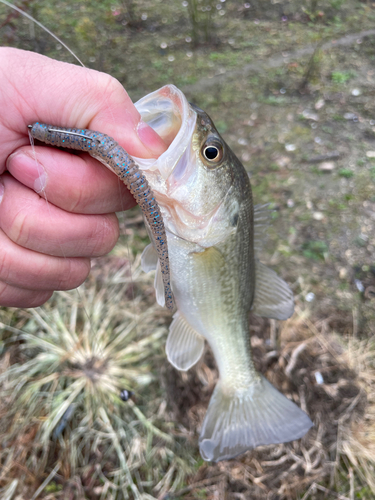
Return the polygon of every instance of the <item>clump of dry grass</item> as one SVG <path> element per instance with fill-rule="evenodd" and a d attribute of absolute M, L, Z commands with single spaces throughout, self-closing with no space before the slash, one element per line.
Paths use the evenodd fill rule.
<path fill-rule="evenodd" d="M 5 348 L 0 371 L 1 403 L 0 440 L 2 444 L 0 451 L 2 499 L 17 493 L 29 499 L 38 497 L 50 483 L 62 485 L 64 491 L 57 490 L 55 498 L 82 498 L 89 490 L 94 498 L 148 498 L 144 488 L 155 465 L 168 473 L 155 490 L 180 486 L 188 468 L 175 455 L 171 436 L 160 429 L 158 417 L 147 418 L 136 403 L 142 392 L 150 391 L 156 375 L 152 361 L 165 340 L 166 328 L 157 318 L 156 305 L 143 311 L 138 299 L 131 300 L 124 308 L 123 291 L 134 283 L 134 277 L 130 280 L 126 258 L 116 270 L 111 266 L 107 269 L 105 258 L 102 265 L 96 269 L 90 281 L 77 292 L 55 294 L 54 302 L 43 307 L 23 313 L 22 329 L 1 324 L 0 327 Z M 119 393 L 125 388 L 136 392 L 136 399 L 123 402 Z M 139 271 L 135 262 L 135 275 Z M 145 470 L 150 466 L 150 474 Z"/>
<path fill-rule="evenodd" d="M 374 339 L 360 340 L 351 338 L 345 356 L 349 364 L 357 375 L 358 382 L 365 392 L 367 397 L 367 403 L 364 414 L 361 419 L 355 420 L 351 423 L 349 431 L 342 435 L 340 446 L 340 452 L 349 462 L 348 468 L 353 467 L 374 495 L 375 495 L 375 346 Z"/>

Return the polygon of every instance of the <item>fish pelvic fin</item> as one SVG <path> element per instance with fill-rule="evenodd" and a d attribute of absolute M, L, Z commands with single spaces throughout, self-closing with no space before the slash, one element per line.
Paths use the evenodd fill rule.
<path fill-rule="evenodd" d="M 166 344 L 166 352 L 169 362 L 177 369 L 181 371 L 186 371 L 198 362 L 204 351 L 204 337 L 197 333 L 194 328 L 190 325 L 182 314 L 178 310 L 174 316 L 170 328 Z"/>
<path fill-rule="evenodd" d="M 161 269 L 160 261 L 158 260 L 156 268 L 155 278 L 154 281 L 154 285 L 157 303 L 162 307 L 165 307 L 165 301 L 164 286 L 162 274 Z"/>
<path fill-rule="evenodd" d="M 141 266 L 142 270 L 146 273 L 156 270 L 158 261 L 158 255 L 152 243 L 150 243 L 150 244 L 146 246 L 142 253 L 141 258 Z"/>
<path fill-rule="evenodd" d="M 294 313 L 294 299 L 292 291 L 285 281 L 278 276 L 275 272 L 263 264 L 259 260 L 255 260 L 255 293 L 252 308 L 252 312 L 257 315 L 263 317 L 284 320 L 288 319 Z"/>
<path fill-rule="evenodd" d="M 199 441 L 200 452 L 203 459 L 207 461 L 217 461 L 230 459 L 258 446 L 289 442 L 301 438 L 311 428 L 313 424 L 309 417 L 295 404 L 283 395 L 261 375 L 258 380 L 246 389 L 241 389 L 231 393 L 225 388 L 220 380 L 216 386 L 213 394 L 204 420 Z"/>
<path fill-rule="evenodd" d="M 141 267 L 144 272 L 147 273 L 151 271 L 156 271 L 154 281 L 154 285 L 156 296 L 157 303 L 161 306 L 165 308 L 165 299 L 164 286 L 160 262 L 156 251 L 152 243 L 145 247 L 141 257 Z"/>

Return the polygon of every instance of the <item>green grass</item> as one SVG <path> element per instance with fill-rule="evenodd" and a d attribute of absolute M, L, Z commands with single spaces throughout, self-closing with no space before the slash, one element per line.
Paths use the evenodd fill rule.
<path fill-rule="evenodd" d="M 329 249 L 327 243 L 323 241 L 307 241 L 302 246 L 303 254 L 307 259 L 318 260 L 316 261 L 322 260 L 326 260 L 328 256 L 328 251 Z"/>
<path fill-rule="evenodd" d="M 339 176 L 346 178 L 350 178 L 354 176 L 354 172 L 351 169 L 347 168 L 343 168 L 339 170 Z"/>
<path fill-rule="evenodd" d="M 333 82 L 340 84 L 344 84 L 345 83 L 357 75 L 353 72 L 352 71 L 344 72 L 337 71 L 333 71 L 331 77 Z"/>

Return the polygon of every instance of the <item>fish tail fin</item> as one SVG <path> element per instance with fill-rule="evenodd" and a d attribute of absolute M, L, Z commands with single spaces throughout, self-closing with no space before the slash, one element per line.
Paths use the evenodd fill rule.
<path fill-rule="evenodd" d="M 301 438 L 313 425 L 309 417 L 295 404 L 284 396 L 269 382 L 262 375 L 259 380 L 247 388 L 231 392 L 225 388 L 220 380 L 214 390 L 203 424 L 199 440 L 200 452 L 204 460 L 215 461 L 230 459 L 246 451 L 261 445 L 274 444 L 288 442 Z"/>

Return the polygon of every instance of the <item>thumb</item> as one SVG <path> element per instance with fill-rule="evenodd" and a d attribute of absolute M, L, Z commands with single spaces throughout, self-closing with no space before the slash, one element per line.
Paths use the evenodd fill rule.
<path fill-rule="evenodd" d="M 9 48 L 0 48 L 0 82 L 4 81 L 0 98 L 1 117 L 0 123 L 9 137 L 3 137 L 3 141 L 15 142 L 14 146 L 19 148 L 21 136 L 25 141 L 26 126 L 37 121 L 59 126 L 85 128 L 96 130 L 111 136 L 132 155 L 145 158 L 157 157 L 168 148 L 163 140 L 144 122 L 122 85 L 111 76 L 97 71 L 54 60 L 35 53 Z"/>

